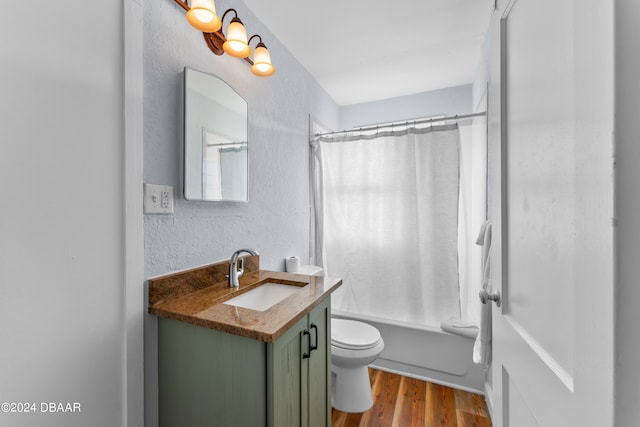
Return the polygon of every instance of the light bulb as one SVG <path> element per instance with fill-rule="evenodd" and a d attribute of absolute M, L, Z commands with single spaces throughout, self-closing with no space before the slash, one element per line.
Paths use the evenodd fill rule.
<path fill-rule="evenodd" d="M 221 20 L 216 13 L 214 0 L 192 0 L 190 9 L 186 14 L 188 22 L 195 28 L 203 32 L 210 33 L 216 32 L 221 28 L 222 24 Z"/>
<path fill-rule="evenodd" d="M 223 48 L 226 53 L 234 57 L 241 58 L 246 58 L 251 54 L 251 49 L 247 42 L 247 35 L 245 27 L 240 20 L 236 17 L 230 23 L 227 30 L 226 40 L 223 45 Z"/>
<path fill-rule="evenodd" d="M 275 73 L 275 69 L 271 62 L 270 55 L 266 47 L 263 43 L 259 43 L 256 48 L 253 61 L 254 63 L 250 70 L 256 75 L 263 77 L 268 77 Z"/>

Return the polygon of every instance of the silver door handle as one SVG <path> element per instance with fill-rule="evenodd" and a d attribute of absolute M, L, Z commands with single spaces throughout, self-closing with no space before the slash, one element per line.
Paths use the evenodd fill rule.
<path fill-rule="evenodd" d="M 479 297 L 482 304 L 487 304 L 488 301 L 492 301 L 496 303 L 497 307 L 500 307 L 501 303 L 501 299 L 500 292 L 496 290 L 489 291 L 485 289 L 481 289 L 479 293 Z"/>

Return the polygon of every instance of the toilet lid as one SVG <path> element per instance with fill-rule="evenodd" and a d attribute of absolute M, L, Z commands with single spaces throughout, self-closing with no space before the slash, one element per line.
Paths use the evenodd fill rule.
<path fill-rule="evenodd" d="M 374 327 L 368 324 L 358 321 L 342 319 L 335 319 L 331 318 L 331 342 L 334 346 L 346 349 L 368 349 L 374 347 L 380 342 L 381 338 L 379 331 Z"/>

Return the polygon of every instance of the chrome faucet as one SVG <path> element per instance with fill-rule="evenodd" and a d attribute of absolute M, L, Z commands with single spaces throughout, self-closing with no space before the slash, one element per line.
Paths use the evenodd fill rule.
<path fill-rule="evenodd" d="M 230 259 L 229 274 L 229 287 L 239 287 L 238 278 L 243 275 L 244 271 L 244 264 L 243 259 L 238 257 L 242 253 L 247 253 L 254 256 L 258 256 L 260 254 L 256 251 L 251 249 L 239 249 L 233 253 Z"/>

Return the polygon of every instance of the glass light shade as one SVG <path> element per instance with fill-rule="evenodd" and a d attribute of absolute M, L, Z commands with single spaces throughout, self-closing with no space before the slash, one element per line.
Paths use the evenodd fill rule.
<path fill-rule="evenodd" d="M 234 57 L 241 58 L 246 58 L 251 54 L 251 49 L 247 42 L 247 33 L 245 28 L 240 19 L 234 18 L 229 25 L 227 31 L 226 40 L 223 45 L 223 48 L 226 53 Z"/>
<path fill-rule="evenodd" d="M 195 28 L 203 32 L 212 33 L 217 31 L 221 28 L 222 24 L 221 20 L 216 12 L 214 0 L 191 0 L 191 5 L 190 9 L 186 14 L 188 22 Z"/>
<path fill-rule="evenodd" d="M 256 48 L 253 61 L 254 63 L 250 70 L 256 75 L 263 77 L 268 77 L 275 73 L 275 69 L 271 62 L 270 55 L 264 44 L 260 43 Z"/>

